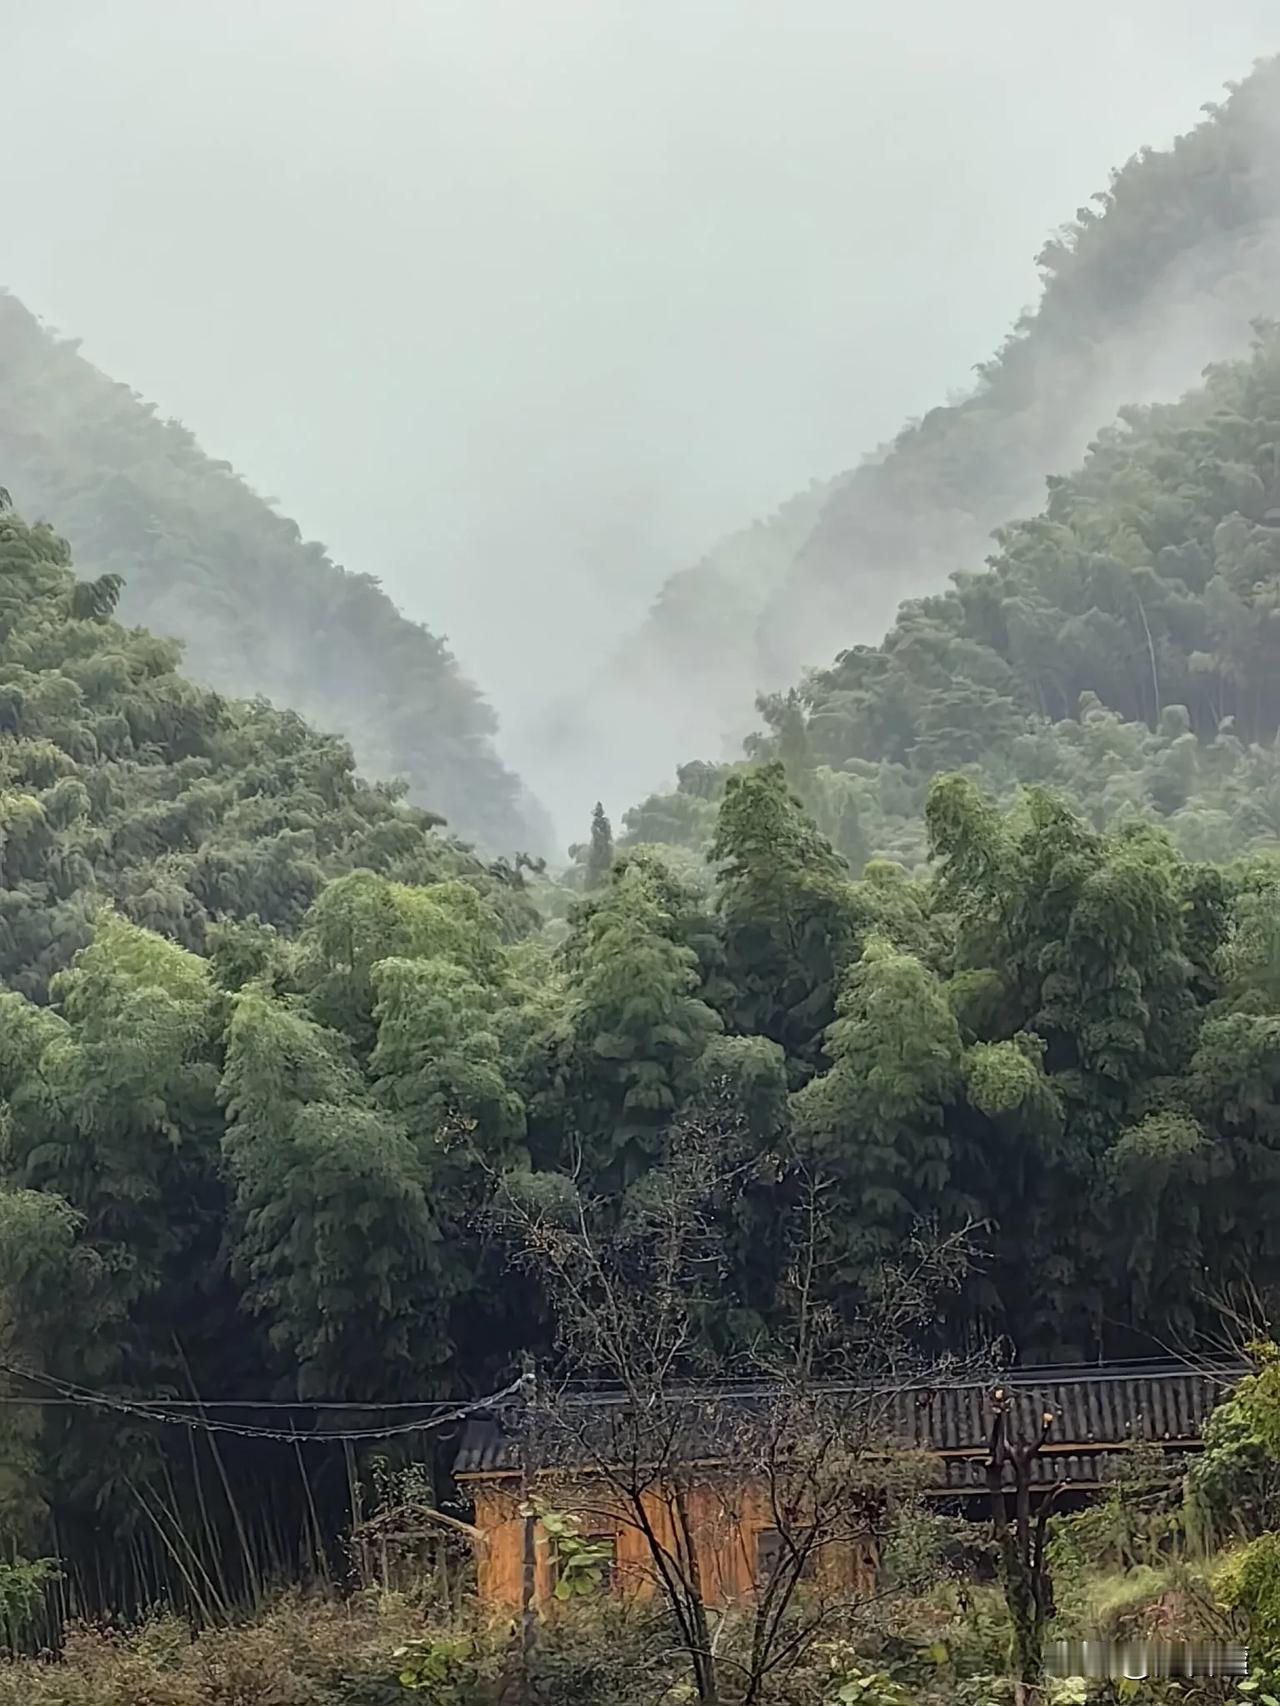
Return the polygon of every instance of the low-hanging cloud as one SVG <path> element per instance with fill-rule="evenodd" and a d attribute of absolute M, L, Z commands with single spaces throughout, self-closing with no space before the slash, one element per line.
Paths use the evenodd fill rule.
<path fill-rule="evenodd" d="M 610 661 L 668 575 L 817 477 L 832 475 L 961 384 L 1033 293 L 1038 241 L 1142 142 L 1164 143 L 1256 55 L 1278 45 L 1271 5 L 1227 0 L 1211 18 L 1185 0 L 1084 0 L 1070 22 L 1005 0 L 959 10 L 944 0 L 850 6 L 846 0 L 523 1 L 293 0 L 189 8 L 160 0 L 51 0 L 45 7 L 0 6 L 11 76 L 0 124 L 7 173 L 5 284 L 84 344 L 86 354 L 188 424 L 355 570 L 376 574 L 404 607 L 445 634 L 503 715 L 505 750 L 548 801 L 566 838 L 601 794 L 617 810 L 682 756 L 730 734 L 717 693 L 626 690 L 624 715 L 608 709 Z M 553 736 L 551 712 L 581 682 L 568 737 Z M 817 607 L 802 649 L 834 646 Z"/>

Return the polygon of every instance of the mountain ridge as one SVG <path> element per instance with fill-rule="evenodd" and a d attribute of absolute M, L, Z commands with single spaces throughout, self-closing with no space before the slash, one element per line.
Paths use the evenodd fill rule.
<path fill-rule="evenodd" d="M 633 694 L 632 659 L 650 696 L 689 692 L 677 669 L 663 677 L 659 660 L 681 644 L 681 614 L 691 599 L 722 607 L 720 622 L 703 622 L 702 675 L 712 681 L 713 716 L 692 722 L 683 748 L 667 742 L 667 766 L 687 757 L 725 758 L 727 721 L 739 741 L 751 730 L 756 695 L 784 690 L 843 647 L 880 641 L 902 598 L 942 590 L 953 572 L 970 568 L 989 554 L 993 530 L 1040 507 L 1047 471 L 1077 465 L 1100 425 L 1131 405 L 1173 401 L 1198 381 L 1207 365 L 1246 351 L 1253 319 L 1269 311 L 1280 270 L 1280 145 L 1275 114 L 1280 88 L 1280 59 L 1267 59 L 1167 149 L 1143 148 L 1111 175 L 1110 184 L 1049 237 L 1037 257 L 1043 282 L 1039 304 L 1023 314 L 965 396 L 931 410 L 821 486 L 826 501 L 794 550 L 779 550 L 769 584 L 733 578 L 729 600 L 703 565 L 717 561 L 717 550 L 664 584 L 645 623 L 620 646 L 599 695 L 619 680 Z"/>
<path fill-rule="evenodd" d="M 77 340 L 59 338 L 11 294 L 0 292 L 0 470 L 18 508 L 70 538 L 81 573 L 124 575 L 123 616 L 183 641 L 188 671 L 209 685 L 239 695 L 262 694 L 349 738 L 365 771 L 387 779 L 404 776 L 414 797 L 445 816 L 458 832 L 495 852 L 544 851 L 548 832 L 540 809 L 496 754 L 497 717 L 441 639 L 401 613 L 373 576 L 345 570 L 251 488 L 229 463 L 206 456 L 193 434 L 81 357 Z"/>

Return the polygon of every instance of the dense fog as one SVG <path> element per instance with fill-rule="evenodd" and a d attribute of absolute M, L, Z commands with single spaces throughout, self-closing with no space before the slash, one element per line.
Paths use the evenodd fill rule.
<path fill-rule="evenodd" d="M 205 8 L 122 0 L 3 9 L 11 80 L 1 116 L 8 243 L 4 280 L 33 310 L 84 342 L 85 355 L 184 422 L 353 570 L 377 575 L 407 611 L 445 635 L 502 717 L 502 753 L 546 799 L 565 838 L 601 792 L 619 809 L 725 721 L 684 702 L 651 741 L 641 720 L 612 714 L 596 680 L 668 575 L 809 483 L 847 469 L 909 419 L 963 388 L 1037 290 L 1036 249 L 1141 144 L 1164 145 L 1276 40 L 1271 6 L 1234 0 L 1208 14 L 1184 0 L 1088 0 L 1064 16 L 996 0 L 975 8 L 804 0 L 784 7 L 731 0 L 565 0 L 348 6 L 329 0 Z M 601 737 L 583 747 L 582 726 L 605 719 Z"/>
<path fill-rule="evenodd" d="M 1044 1684 L 1048 1643 L 1149 1631 L 1179 1642 L 1247 1638 L 1259 1706 L 1280 1702 L 1280 30 L 1260 4 L 949 8 L 846 0 L 207 6 L 122 0 L 3 16 L 6 269 L 0 275 L 0 1706 L 432 1701 L 610 1706 L 1112 1704 L 1117 1689 Z M 1152 1667 L 1126 1706 L 1214 1700 Z"/>

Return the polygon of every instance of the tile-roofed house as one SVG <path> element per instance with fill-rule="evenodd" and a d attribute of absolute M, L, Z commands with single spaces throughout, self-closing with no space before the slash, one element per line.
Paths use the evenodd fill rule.
<path fill-rule="evenodd" d="M 1013 1369 L 985 1383 L 971 1378 L 931 1383 L 909 1382 L 891 1391 L 873 1391 L 884 1433 L 901 1444 L 925 1450 L 935 1462 L 933 1496 L 965 1505 L 988 1492 L 985 1467 L 993 1388 L 1009 1393 L 1014 1422 L 1037 1431 L 1043 1414 L 1053 1417 L 1042 1453 L 1032 1461 L 1033 1484 L 1045 1488 L 1060 1485 L 1085 1498 L 1104 1483 L 1127 1451 L 1140 1444 L 1164 1451 L 1172 1478 L 1186 1454 L 1200 1449 L 1205 1421 L 1220 1398 L 1244 1371 L 1239 1366 L 1132 1363 Z M 518 1411 L 476 1414 L 466 1424 L 453 1472 L 474 1502 L 477 1526 L 488 1536 L 479 1564 L 481 1596 L 499 1603 L 519 1602 L 524 1521 L 518 1515 L 522 1482 L 522 1427 Z M 753 1413 L 771 1400 L 768 1386 L 737 1385 L 688 1392 L 690 1438 L 698 1463 L 732 1476 L 735 1445 Z M 752 1591 L 760 1552 L 768 1543 L 768 1520 L 758 1511 L 752 1519 L 750 1490 L 741 1489 L 733 1502 L 735 1526 L 753 1528 L 726 1547 L 722 1531 L 710 1551 L 703 1572 L 727 1599 Z M 609 1453 L 609 1439 L 625 1437 L 627 1417 L 621 1393 L 584 1389 L 558 1399 L 582 1412 L 575 1431 L 591 1445 L 583 1454 L 598 1463 Z M 590 1521 L 623 1563 L 629 1548 L 641 1552 L 625 1524 L 609 1523 L 597 1511 Z M 540 1469 L 563 1477 L 587 1466 L 561 1454 L 557 1462 L 548 1462 L 543 1444 Z M 540 1599 L 552 1591 L 552 1564 L 544 1544 L 539 1553 L 537 1586 Z M 724 1531 L 724 1500 L 713 1525 Z M 582 1508 L 602 1503 L 584 1492 Z"/>

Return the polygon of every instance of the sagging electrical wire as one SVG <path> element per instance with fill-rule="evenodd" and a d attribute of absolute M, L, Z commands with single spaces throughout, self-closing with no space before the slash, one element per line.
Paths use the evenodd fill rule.
<path fill-rule="evenodd" d="M 517 1398 L 527 1386 L 523 1375 L 500 1390 L 436 1414 L 420 1416 L 413 1421 L 375 1428 L 316 1430 L 270 1428 L 254 1424 L 241 1424 L 199 1413 L 185 1412 L 156 1403 L 138 1402 L 0 1361 L 0 1372 L 50 1390 L 69 1406 L 103 1410 L 199 1432 L 226 1434 L 296 1444 L 388 1439 L 447 1427 L 482 1411 L 494 1409 Z M 321 1402 L 313 1407 L 325 1409 Z"/>

